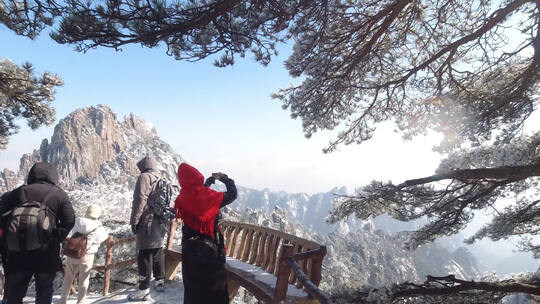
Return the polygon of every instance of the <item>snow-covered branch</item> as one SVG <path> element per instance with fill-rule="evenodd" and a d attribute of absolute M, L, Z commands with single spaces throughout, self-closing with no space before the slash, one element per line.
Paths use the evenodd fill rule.
<path fill-rule="evenodd" d="M 503 280 L 496 280 L 491 277 L 486 277 L 479 281 L 458 279 L 453 275 L 439 277 L 435 276 L 427 276 L 427 280 L 420 284 L 407 282 L 397 284 L 387 287 L 350 291 L 343 291 L 335 293 L 332 297 L 336 303 L 360 303 L 364 304 L 387 303 L 471 303 L 499 303 L 504 296 L 514 293 L 523 293 L 532 296 L 536 296 L 540 295 L 540 281 L 537 275 L 525 275 Z M 414 299 L 422 300 L 417 302 Z"/>
<path fill-rule="evenodd" d="M 46 72 L 40 76 L 36 76 L 33 71 L 33 67 L 29 63 L 19 66 L 7 59 L 0 58 L 0 149 L 5 148 L 8 143 L 9 137 L 17 132 L 18 127 L 15 123 L 16 118 L 23 118 L 27 120 L 29 126 L 33 129 L 35 129 L 42 125 L 50 125 L 54 120 L 55 111 L 50 104 L 54 97 L 54 87 L 62 85 L 63 83 L 60 77 Z"/>
<path fill-rule="evenodd" d="M 539 139 L 540 133 L 536 134 L 515 139 L 509 143 L 475 148 L 465 151 L 457 151 L 442 162 L 436 174 L 424 178 L 412 179 L 396 185 L 391 182 L 374 181 L 358 189 L 354 196 L 336 196 L 335 205 L 327 220 L 332 223 L 342 220 L 352 215 L 364 219 L 386 213 L 403 222 L 427 217 L 428 223 L 410 235 L 409 247 L 413 248 L 442 236 L 452 235 L 460 231 L 472 219 L 475 210 L 496 210 L 494 219 L 468 241 L 489 237 L 495 240 L 512 236 L 536 235 L 540 228 L 540 211 L 538 207 L 538 200 L 534 198 L 540 175 Z M 495 207 L 496 201 L 514 196 L 512 205 L 500 210 Z M 536 245 L 530 244 L 522 247 L 532 249 Z M 482 167 L 490 164 L 494 167 Z"/>

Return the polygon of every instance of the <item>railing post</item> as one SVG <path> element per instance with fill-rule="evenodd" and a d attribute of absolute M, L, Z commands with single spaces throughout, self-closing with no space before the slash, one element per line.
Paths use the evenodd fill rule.
<path fill-rule="evenodd" d="M 3 295 L 5 290 L 5 277 L 3 271 L 0 271 L 0 278 L 2 282 L 0 286 L 1 290 L 0 288 L 0 294 Z M 4 265 L 3 265 L 4 267 L 6 266 Z"/>
<path fill-rule="evenodd" d="M 171 222 L 169 231 L 166 245 L 166 249 L 170 250 L 172 247 L 174 239 L 174 235 L 176 230 L 177 224 L 177 220 L 175 219 L 174 218 Z"/>
<path fill-rule="evenodd" d="M 107 295 L 109 292 L 110 287 L 111 271 L 111 267 L 113 255 L 114 238 L 110 235 L 106 241 L 106 251 L 105 266 L 104 283 L 103 296 Z"/>
<path fill-rule="evenodd" d="M 290 271 L 290 267 L 286 261 L 286 259 L 292 256 L 293 254 L 294 245 L 290 244 L 284 244 L 280 247 L 282 248 L 279 260 L 278 261 L 278 265 L 277 280 L 275 290 L 274 299 L 274 303 L 279 303 L 284 300 L 285 300 L 288 288 Z"/>
<path fill-rule="evenodd" d="M 324 257 L 326 255 L 327 251 L 326 246 L 320 246 L 321 250 L 321 253 L 319 257 L 313 258 L 312 265 L 312 270 L 311 281 L 318 287 L 320 283 L 321 279 L 321 270 Z"/>
<path fill-rule="evenodd" d="M 164 258 L 165 260 L 165 280 L 174 280 L 176 274 L 181 262 L 181 254 L 173 249 L 174 237 L 176 230 L 178 224 L 180 220 L 174 219 L 171 223 L 167 240 L 165 254 Z"/>

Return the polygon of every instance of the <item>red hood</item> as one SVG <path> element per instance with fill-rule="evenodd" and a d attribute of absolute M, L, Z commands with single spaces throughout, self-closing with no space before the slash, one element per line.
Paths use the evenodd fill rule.
<path fill-rule="evenodd" d="M 203 186 L 204 180 L 203 176 L 197 169 L 190 165 L 186 163 L 182 163 L 178 169 L 178 177 L 179 183 L 182 188 L 188 188 L 200 186 Z"/>
<path fill-rule="evenodd" d="M 222 203 L 224 193 L 215 191 L 209 188 L 204 186 L 204 176 L 195 168 L 183 162 L 178 169 L 178 177 L 181 190 L 175 202 L 176 216 L 181 218 L 188 227 L 200 233 L 214 237 L 214 223 Z"/>

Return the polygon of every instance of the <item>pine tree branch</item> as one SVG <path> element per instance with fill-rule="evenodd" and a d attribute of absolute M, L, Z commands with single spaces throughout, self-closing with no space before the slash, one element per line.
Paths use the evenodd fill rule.
<path fill-rule="evenodd" d="M 450 275 L 442 277 L 430 276 L 428 275 L 426 280 L 423 285 L 412 285 L 405 283 L 409 288 L 402 290 L 396 292 L 393 296 L 394 299 L 405 297 L 409 297 L 429 295 L 448 295 L 470 290 L 500 293 L 524 293 L 536 295 L 540 295 L 540 285 L 517 282 L 503 282 L 505 281 L 497 282 L 468 281 L 457 279 L 454 275 Z M 434 282 L 435 284 L 444 287 L 432 287 Z"/>
<path fill-rule="evenodd" d="M 508 166 L 493 168 L 465 169 L 455 170 L 450 172 L 438 174 L 423 178 L 408 180 L 396 186 L 397 190 L 409 187 L 449 179 L 456 179 L 465 182 L 475 180 L 483 180 L 487 179 L 494 180 L 505 180 L 516 181 L 535 176 L 540 176 L 540 164 L 532 164 L 534 165 L 516 166 Z"/>
<path fill-rule="evenodd" d="M 347 302 L 367 304 L 386 303 L 409 303 L 409 301 L 416 303 L 412 298 L 420 298 L 424 299 L 426 303 L 499 303 L 502 298 L 509 294 L 516 293 L 522 293 L 534 296 L 540 295 L 540 282 L 535 276 L 527 278 L 515 278 L 503 280 L 487 281 L 488 277 L 483 278 L 484 281 L 465 280 L 457 279 L 453 274 L 441 277 L 428 275 L 426 280 L 422 283 L 416 283 L 406 282 L 392 285 L 392 286 L 360 290 L 354 290 L 351 295 L 346 293 L 342 294 L 336 293 L 331 297 L 333 301 L 344 300 Z M 420 303 L 424 303 L 421 299 Z"/>
<path fill-rule="evenodd" d="M 426 61 L 415 67 L 410 69 L 407 74 L 403 75 L 401 78 L 393 80 L 387 82 L 376 86 L 377 89 L 388 87 L 397 84 L 402 83 L 421 70 L 426 68 L 445 54 L 454 51 L 459 47 L 477 39 L 483 35 L 508 17 L 511 13 L 515 12 L 518 8 L 527 3 L 532 3 L 536 0 L 517 0 L 510 3 L 506 6 L 494 12 L 490 18 L 486 21 L 484 25 L 474 32 L 472 34 L 464 36 L 450 44 L 432 56 Z"/>

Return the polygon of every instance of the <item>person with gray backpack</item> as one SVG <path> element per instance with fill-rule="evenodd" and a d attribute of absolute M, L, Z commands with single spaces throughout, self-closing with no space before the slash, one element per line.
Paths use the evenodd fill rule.
<path fill-rule="evenodd" d="M 23 299 L 26 294 L 31 278 L 35 278 L 36 299 L 35 304 L 48 304 L 52 303 L 53 282 L 57 272 L 62 269 L 62 262 L 60 256 L 60 245 L 74 225 L 75 221 L 75 215 L 73 207 L 68 196 L 59 186 L 59 178 L 57 169 L 52 164 L 44 163 L 35 163 L 30 170 L 27 179 L 27 185 L 23 185 L 10 192 L 6 200 L 0 207 L 4 242 L 7 257 L 6 262 L 6 282 L 7 302 L 11 304 L 21 304 Z"/>
<path fill-rule="evenodd" d="M 132 231 L 136 236 L 137 262 L 138 266 L 139 282 L 138 290 L 128 295 L 128 301 L 140 301 L 150 299 L 150 285 L 152 272 L 155 280 L 154 287 L 156 291 L 164 291 L 165 287 L 164 280 L 165 272 L 163 248 L 165 235 L 171 219 L 174 218 L 174 212 L 170 205 L 172 186 L 162 178 L 161 174 L 157 169 L 157 163 L 154 158 L 147 156 L 138 162 L 137 165 L 141 173 L 136 184 L 133 196 L 132 210 L 130 220 Z"/>
<path fill-rule="evenodd" d="M 5 250 L 3 234 L 4 232 L 5 223 L 2 222 L 3 218 L 1 216 L 0 218 L 0 249 L 1 261 L 3 270 L 4 280 L 7 275 L 6 271 L 7 257 L 7 253 Z M 8 197 L 10 193 L 10 191 L 3 193 L 0 197 L 0 208 L 6 202 Z M 7 299 L 6 290 L 4 290 L 0 304 L 5 304 L 7 303 Z M 5 282 L 3 282 L 5 287 Z"/>

